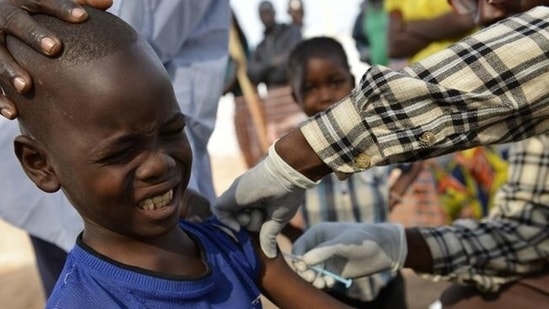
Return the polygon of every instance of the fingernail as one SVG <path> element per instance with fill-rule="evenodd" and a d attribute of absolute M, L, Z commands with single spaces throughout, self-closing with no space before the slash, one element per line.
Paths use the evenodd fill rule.
<path fill-rule="evenodd" d="M 71 10 L 71 14 L 74 18 L 79 19 L 85 15 L 86 13 L 86 11 L 81 8 L 75 8 Z"/>
<path fill-rule="evenodd" d="M 48 37 L 43 37 L 40 42 L 41 43 L 41 47 L 47 54 L 51 54 L 56 45 L 56 42 L 52 39 Z"/>
<path fill-rule="evenodd" d="M 18 92 L 22 92 L 24 89 L 26 85 L 26 84 L 23 78 L 19 77 L 15 77 L 13 80 L 13 84 L 15 88 L 16 88 Z"/>
<path fill-rule="evenodd" d="M 4 108 L 5 109 L 1 109 L 0 112 L 5 118 L 10 119 L 13 117 L 13 113 L 9 110 Z"/>

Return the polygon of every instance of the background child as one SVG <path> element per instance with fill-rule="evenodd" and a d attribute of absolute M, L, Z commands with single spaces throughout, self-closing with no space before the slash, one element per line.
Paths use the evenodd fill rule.
<path fill-rule="evenodd" d="M 334 174 L 324 177 L 317 187 L 307 191 L 301 214 L 303 221 L 302 228 L 307 228 L 317 223 L 326 221 L 369 222 L 383 222 L 387 220 L 388 212 L 388 189 L 387 185 L 388 167 L 376 167 L 362 173 L 354 174 L 342 182 Z M 350 94 L 355 84 L 345 52 L 340 43 L 329 37 L 315 37 L 299 43 L 292 51 L 289 58 L 289 80 L 294 98 L 302 107 L 307 116 L 312 116 L 327 109 L 341 99 Z M 329 293 L 356 308 L 405 308 L 404 287 L 402 275 L 386 272 L 366 278 L 356 280 L 348 290 L 338 286 Z M 294 232 L 289 238 L 295 238 L 302 231 Z M 284 231 L 289 231 L 291 227 Z"/>
<path fill-rule="evenodd" d="M 304 282 L 290 269 L 282 258 L 268 260 L 256 255 L 251 239 L 245 232 L 231 233 L 213 218 L 199 224 L 178 220 L 189 205 L 181 201 L 189 179 L 193 156 L 184 132 L 185 119 L 177 104 L 168 74 L 150 46 L 127 24 L 110 14 L 88 8 L 89 21 L 81 24 L 67 24 L 55 18 L 37 15 L 35 19 L 58 35 L 64 42 L 64 53 L 58 58 L 45 58 L 12 37 L 8 37 L 8 48 L 22 66 L 32 74 L 35 82 L 32 93 L 22 96 L 6 88 L 9 96 L 17 103 L 22 134 L 15 139 L 15 152 L 29 178 L 44 192 L 55 192 L 61 189 L 84 220 L 84 229 L 70 253 L 62 273 L 47 304 L 47 308 L 261 308 L 260 291 L 264 291 L 276 303 L 284 308 L 337 308 L 341 305 Z"/>

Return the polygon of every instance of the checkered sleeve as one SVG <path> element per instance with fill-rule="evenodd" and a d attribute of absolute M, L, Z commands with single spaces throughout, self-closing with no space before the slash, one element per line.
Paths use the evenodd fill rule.
<path fill-rule="evenodd" d="M 327 111 L 308 120 L 301 127 L 301 131 L 311 146 L 323 161 L 335 171 L 341 173 L 353 173 L 373 166 L 429 158 L 479 145 L 516 141 L 547 131 L 549 127 L 549 57 L 549 7 L 538 7 L 495 24 L 472 35 L 444 50 L 400 71 L 392 71 L 386 67 L 373 66 L 368 69 L 351 95 Z"/>
<path fill-rule="evenodd" d="M 549 135 L 541 135 L 518 143 L 511 148 L 509 160 L 510 164 L 509 179 L 498 192 L 495 197 L 495 206 L 487 218 L 479 221 L 471 220 L 458 220 L 450 226 L 420 229 L 429 247 L 433 257 L 435 274 L 445 276 L 447 279 L 466 284 L 473 284 L 484 290 L 496 290 L 503 284 L 516 279 L 518 275 L 538 271 L 549 262 L 549 189 Z"/>

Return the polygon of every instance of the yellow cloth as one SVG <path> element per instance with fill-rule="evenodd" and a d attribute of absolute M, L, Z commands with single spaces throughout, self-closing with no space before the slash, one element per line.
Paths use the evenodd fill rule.
<path fill-rule="evenodd" d="M 387 12 L 396 11 L 401 11 L 404 22 L 416 20 L 429 19 L 435 18 L 450 12 L 452 9 L 447 0 L 385 0 L 385 8 Z M 414 63 L 438 51 L 443 49 L 454 42 L 455 40 L 448 39 L 434 42 L 428 45 L 427 47 L 420 51 L 409 59 L 410 63 Z"/>

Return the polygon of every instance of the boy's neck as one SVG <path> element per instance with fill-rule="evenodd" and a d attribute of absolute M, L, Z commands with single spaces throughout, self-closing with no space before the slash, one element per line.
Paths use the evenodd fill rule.
<path fill-rule="evenodd" d="M 195 242 L 197 241 L 178 226 L 173 231 L 160 237 L 139 239 L 133 238 L 103 230 L 104 231 L 97 231 L 93 229 L 85 229 L 82 236 L 82 240 L 86 246 L 103 255 L 119 263 L 148 270 L 149 271 L 175 276 L 199 276 L 207 271 L 206 263 L 202 257 L 201 247 Z"/>

